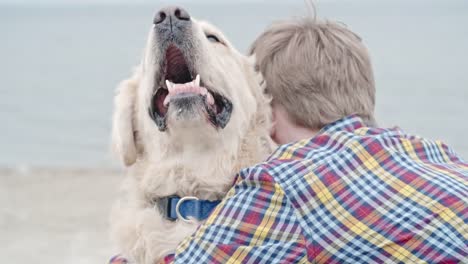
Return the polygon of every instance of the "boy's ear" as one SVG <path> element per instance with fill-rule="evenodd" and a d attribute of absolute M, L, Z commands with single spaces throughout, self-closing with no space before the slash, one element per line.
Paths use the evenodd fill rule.
<path fill-rule="evenodd" d="M 114 153 L 118 156 L 125 166 L 131 166 L 136 162 L 137 156 L 137 152 L 135 134 L 135 111 L 137 91 L 139 84 L 140 78 L 138 69 L 131 78 L 123 81 L 119 85 L 114 100 L 114 109 L 112 131 L 112 148 Z"/>

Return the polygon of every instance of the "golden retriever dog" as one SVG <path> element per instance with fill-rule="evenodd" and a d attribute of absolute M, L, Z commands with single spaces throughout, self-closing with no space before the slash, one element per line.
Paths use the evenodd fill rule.
<path fill-rule="evenodd" d="M 123 196 L 113 209 L 111 217 L 111 233 L 120 253 L 131 261 L 144 264 L 152 264 L 174 251 L 178 243 L 194 232 L 202 219 L 184 216 L 179 211 L 185 202 L 199 199 L 209 201 L 220 200 L 232 185 L 236 174 L 239 170 L 264 160 L 275 146 L 269 137 L 270 121 L 269 99 L 264 93 L 261 76 L 254 70 L 253 59 L 240 54 L 217 28 L 205 22 L 194 20 L 184 8 L 168 7 L 157 12 L 153 21 L 141 62 L 132 76 L 119 85 L 115 99 L 112 139 L 115 150 L 127 168 L 128 175 L 123 184 Z M 177 219 L 168 217 L 167 208 L 176 206 Z M 170 197 L 178 197 L 177 205 L 170 201 Z"/>

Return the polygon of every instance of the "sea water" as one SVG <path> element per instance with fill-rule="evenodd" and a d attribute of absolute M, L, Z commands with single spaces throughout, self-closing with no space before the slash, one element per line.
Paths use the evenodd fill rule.
<path fill-rule="evenodd" d="M 157 1 L 132 6 L 130 1 L 126 4 L 115 5 L 29 4 L 0 6 L 0 166 L 81 167 L 116 167 L 109 153 L 110 130 L 114 90 L 119 81 L 130 76 L 132 68 L 139 62 L 153 15 L 163 5 Z M 360 35 L 370 51 L 375 71 L 377 90 L 376 118 L 382 126 L 398 126 L 412 133 L 445 141 L 464 157 L 468 159 L 468 1 L 333 1 L 318 1 L 317 10 L 319 17 L 341 21 Z M 246 52 L 251 42 L 270 22 L 291 16 L 302 16 L 308 14 L 302 1 L 260 1 L 222 2 L 186 1 L 182 4 L 195 17 L 208 20 L 220 28 L 241 52 Z"/>

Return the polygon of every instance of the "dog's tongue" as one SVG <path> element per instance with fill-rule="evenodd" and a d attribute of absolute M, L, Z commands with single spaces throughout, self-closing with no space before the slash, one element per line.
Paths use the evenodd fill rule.
<path fill-rule="evenodd" d="M 204 96 L 206 96 L 206 100 L 209 105 L 213 105 L 214 103 L 214 99 L 212 95 L 208 91 L 206 88 L 199 86 L 200 81 L 198 75 L 197 77 L 194 81 L 182 84 L 176 84 L 169 82 L 171 81 L 166 81 L 166 84 L 169 92 L 164 101 L 164 107 L 168 105 L 171 99 L 171 97 L 173 97 L 177 95 L 186 93 L 187 94 L 198 94 Z"/>

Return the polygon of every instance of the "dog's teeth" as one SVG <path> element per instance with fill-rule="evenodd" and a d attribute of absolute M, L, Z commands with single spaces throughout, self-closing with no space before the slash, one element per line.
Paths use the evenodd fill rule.
<path fill-rule="evenodd" d="M 200 85 L 200 76 L 198 73 L 197 75 L 194 82 L 195 86 L 199 87 Z"/>
<path fill-rule="evenodd" d="M 213 105 L 215 102 L 213 96 L 209 93 L 207 93 L 207 97 L 206 98 L 207 102 L 209 105 Z"/>
<path fill-rule="evenodd" d="M 166 85 L 168 90 L 171 91 L 173 90 L 173 84 L 168 80 L 166 80 Z"/>

